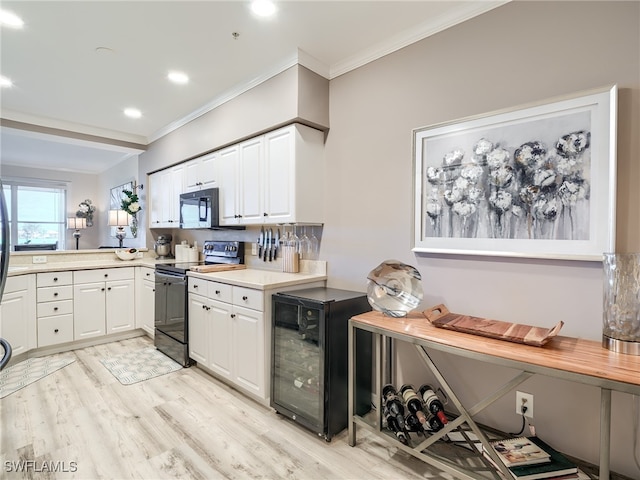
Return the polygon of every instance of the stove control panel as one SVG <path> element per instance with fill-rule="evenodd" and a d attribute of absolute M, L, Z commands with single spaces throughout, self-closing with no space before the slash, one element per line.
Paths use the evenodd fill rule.
<path fill-rule="evenodd" d="M 235 263 L 240 264 L 244 263 L 244 242 L 234 241 L 220 241 L 208 240 L 204 242 L 203 249 L 206 263 Z"/>

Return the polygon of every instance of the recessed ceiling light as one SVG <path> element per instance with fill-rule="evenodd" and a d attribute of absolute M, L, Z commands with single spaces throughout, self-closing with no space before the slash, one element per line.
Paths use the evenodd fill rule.
<path fill-rule="evenodd" d="M 12 81 L 8 78 L 3 76 L 0 76 L 0 87 L 10 87 L 13 85 Z"/>
<path fill-rule="evenodd" d="M 125 115 L 131 118 L 140 118 L 142 115 L 141 111 L 135 108 L 127 108 L 123 111 Z"/>
<path fill-rule="evenodd" d="M 172 71 L 168 73 L 167 78 L 174 83 L 179 84 L 187 84 L 189 81 L 189 77 L 185 74 L 181 72 L 176 71 Z"/>
<path fill-rule="evenodd" d="M 14 28 L 22 28 L 25 22 L 19 17 L 13 13 L 9 11 L 5 10 L 0 10 L 0 24 L 6 26 Z"/>
<path fill-rule="evenodd" d="M 251 4 L 251 8 L 253 12 L 257 15 L 264 17 L 270 16 L 274 14 L 276 10 L 275 4 L 270 0 L 254 0 Z"/>

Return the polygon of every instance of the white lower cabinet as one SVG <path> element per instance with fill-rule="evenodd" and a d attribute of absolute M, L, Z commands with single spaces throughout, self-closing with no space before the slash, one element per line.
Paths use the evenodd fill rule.
<path fill-rule="evenodd" d="M 232 364 L 233 360 L 232 356 L 233 346 L 230 342 L 232 335 L 232 305 L 222 302 L 214 300 L 210 300 L 210 316 L 208 338 L 208 343 L 210 347 L 209 360 L 207 364 L 211 370 L 232 381 Z"/>
<path fill-rule="evenodd" d="M 265 344 L 264 297 L 262 291 L 193 278 L 189 278 L 189 343 L 190 357 L 209 370 L 256 397 L 263 400 L 269 398 L 266 389 L 267 381 L 265 377 Z"/>
<path fill-rule="evenodd" d="M 12 348 L 12 355 L 15 356 L 26 352 L 31 349 L 36 348 L 37 344 L 36 309 L 36 278 L 33 274 L 8 277 L 0 306 L 0 336 L 8 341 Z"/>
<path fill-rule="evenodd" d="M 134 267 L 74 271 L 74 340 L 131 330 L 135 328 L 135 312 Z"/>
<path fill-rule="evenodd" d="M 264 341 L 265 333 L 264 316 L 263 312 L 241 307 L 234 306 L 232 314 L 231 337 L 232 359 L 232 378 L 235 383 L 260 397 L 265 398 L 269 395 L 265 390 L 266 380 L 264 376 L 266 358 Z"/>
<path fill-rule="evenodd" d="M 200 364 L 207 365 L 209 359 L 208 336 L 208 326 L 209 322 L 208 301 L 206 297 L 196 294 L 190 293 L 188 298 L 189 304 L 189 323 L 188 327 L 189 341 L 189 357 Z"/>
<path fill-rule="evenodd" d="M 271 355 L 271 315 L 272 295 L 276 292 L 323 286 L 324 281 L 292 285 L 286 287 L 261 290 L 222 283 L 189 276 L 188 280 L 189 302 L 189 356 L 204 369 L 263 403 L 268 404 L 270 393 Z"/>
<path fill-rule="evenodd" d="M 72 272 L 37 273 L 37 347 L 44 347 L 74 341 L 73 293 L 73 276 Z"/>

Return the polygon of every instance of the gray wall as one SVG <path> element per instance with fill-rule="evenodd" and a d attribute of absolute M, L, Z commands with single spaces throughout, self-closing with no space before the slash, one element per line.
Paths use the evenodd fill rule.
<path fill-rule="evenodd" d="M 640 6 L 639 2 L 515 2 L 508 4 L 343 75 L 328 82 L 301 67 L 293 67 L 150 145 L 139 161 L 139 181 L 151 172 L 298 119 L 323 128 L 330 126 L 326 146 L 326 174 L 325 219 L 321 258 L 328 261 L 329 286 L 365 291 L 367 273 L 381 261 L 391 257 L 415 265 L 422 273 L 425 296 L 422 308 L 443 302 L 454 312 L 544 326 L 565 320 L 564 335 L 600 340 L 602 328 L 602 276 L 600 263 L 443 255 L 417 255 L 411 252 L 412 212 L 412 129 L 617 83 L 619 87 L 617 250 L 640 251 L 640 166 Z M 598 463 L 599 390 L 536 376 L 519 388 L 535 395 L 535 425 L 540 436 L 562 451 Z M 465 404 L 471 404 L 514 374 L 509 370 L 437 355 L 441 368 L 459 390 Z M 632 396 L 613 394 L 612 469 L 637 479 L 632 450 Z M 520 417 L 515 414 L 515 394 L 507 396 L 480 417 L 483 422 L 510 432 L 520 429 Z M 425 382 L 425 369 L 412 351 L 402 347 L 398 353 L 398 381 Z M 203 241 L 201 237 L 180 232 L 180 239 Z M 147 236 L 147 246 L 152 246 L 152 235 Z"/>
<path fill-rule="evenodd" d="M 140 178 L 152 172 L 227 146 L 297 120 L 317 127 L 328 128 L 328 81 L 299 65 L 290 68 L 194 120 L 149 145 L 146 152 L 140 155 Z M 299 97 L 305 100 L 299 102 Z"/>
<path fill-rule="evenodd" d="M 566 324 L 561 334 L 599 340 L 602 332 L 602 271 L 600 262 L 552 261 L 412 253 L 412 129 L 617 83 L 619 87 L 617 250 L 640 251 L 640 100 L 640 2 L 515 2 L 501 7 L 330 81 L 330 129 L 326 143 L 327 179 L 332 194 L 327 196 L 321 257 L 329 262 L 330 286 L 365 291 L 367 273 L 384 259 L 394 258 L 416 266 L 422 274 L 425 296 L 422 307 L 445 303 L 453 312 L 549 327 L 562 319 Z M 538 434 L 557 448 L 597 464 L 598 457 L 599 390 L 561 381 L 534 377 L 519 388 L 535 395 L 535 423 Z M 439 355 L 443 371 L 461 391 L 464 402 L 474 403 L 493 386 L 501 384 L 514 372 Z M 638 479 L 640 474 L 633 463 L 632 430 L 632 396 L 613 394 L 612 469 Z M 482 421 L 509 432 L 520 429 L 513 393 L 481 416 Z M 399 383 L 405 380 L 419 384 L 427 380 L 420 360 L 410 350 L 400 349 L 398 367 Z"/>

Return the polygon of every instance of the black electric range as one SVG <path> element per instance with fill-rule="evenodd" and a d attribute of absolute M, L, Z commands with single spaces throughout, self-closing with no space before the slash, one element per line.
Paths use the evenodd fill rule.
<path fill-rule="evenodd" d="M 244 242 L 230 241 L 205 241 L 203 247 L 204 261 L 194 262 L 178 262 L 157 264 L 155 270 L 155 334 L 154 343 L 157 349 L 185 367 L 190 366 L 192 362 L 189 357 L 188 338 L 188 302 L 187 273 L 192 266 L 211 264 L 244 264 Z"/>

